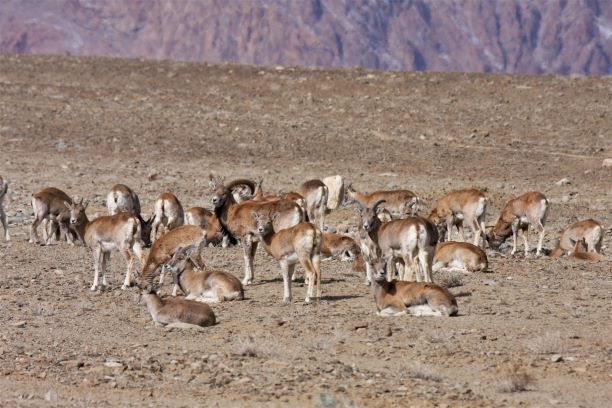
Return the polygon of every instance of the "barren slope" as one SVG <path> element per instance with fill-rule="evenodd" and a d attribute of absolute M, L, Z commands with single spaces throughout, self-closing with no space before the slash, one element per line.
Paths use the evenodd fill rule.
<path fill-rule="evenodd" d="M 611 258 L 593 264 L 491 253 L 491 273 L 462 276 L 463 286 L 450 289 L 459 296 L 460 317 L 379 319 L 362 277 L 351 274 L 346 264 L 331 262 L 323 264 L 323 300 L 307 307 L 300 302 L 306 288 L 296 285 L 294 305 L 280 305 L 282 285 L 277 265 L 261 251 L 256 255 L 256 285 L 247 289 L 247 301 L 213 306 L 220 324 L 199 333 L 155 329 L 144 307 L 135 305 L 135 292 L 119 290 L 125 264 L 118 256 L 111 258 L 111 291 L 91 294 L 92 264 L 89 250 L 61 243 L 41 248 L 27 243 L 31 193 L 50 184 L 92 200 L 88 214 L 104 214 L 104 196 L 113 183 L 125 182 L 139 193 L 144 211 L 151 211 L 154 198 L 163 191 L 174 191 L 185 205 L 210 205 L 207 176 L 212 171 L 229 177 L 264 176 L 268 191 L 287 190 L 308 178 L 340 173 L 362 189 L 403 186 L 425 197 L 424 212 L 444 191 L 471 186 L 486 188 L 491 199 L 489 221 L 494 221 L 504 200 L 527 190 L 541 190 L 552 202 L 545 247 L 551 248 L 560 228 L 578 219 L 593 217 L 611 226 L 611 172 L 600 165 L 612 147 L 610 108 L 611 78 L 395 73 L 334 70 L 284 69 L 130 60 L 18 56 L 0 56 L 0 174 L 11 182 L 7 205 L 14 241 L 0 244 L 0 366 L 3 406 L 46 406 L 45 395 L 57 405 L 234 405 L 238 401 L 274 406 L 295 402 L 300 405 L 345 406 L 352 401 L 359 406 L 415 405 L 484 406 L 603 406 L 610 400 L 611 330 L 609 323 Z M 507 366 L 517 364 L 535 379 L 526 393 L 498 393 L 497 384 Z M 206 250 L 208 265 L 242 275 L 242 256 L 239 248 Z M 342 209 L 329 216 L 332 225 L 356 224 L 354 209 Z M 552 363 L 549 352 L 562 354 L 563 361 Z M 562 177 L 570 177 L 571 185 L 554 185 Z M 604 244 L 610 252 L 610 230 Z"/>

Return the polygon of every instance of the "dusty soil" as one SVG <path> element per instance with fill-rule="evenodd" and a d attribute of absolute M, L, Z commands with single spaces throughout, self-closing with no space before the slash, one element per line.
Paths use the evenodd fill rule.
<path fill-rule="evenodd" d="M 211 171 L 229 178 L 263 176 L 268 191 L 289 190 L 308 178 L 340 174 L 360 188 L 403 187 L 417 191 L 428 207 L 447 190 L 472 186 L 485 189 L 491 200 L 488 221 L 494 221 L 504 201 L 524 191 L 540 190 L 552 201 L 545 247 L 551 249 L 561 228 L 578 219 L 596 218 L 608 228 L 604 246 L 609 254 L 612 196 L 612 170 L 601 166 L 603 159 L 612 155 L 611 78 L 395 73 L 342 70 L 281 69 L 130 60 L 0 56 L 0 174 L 11 182 L 7 206 L 13 241 L 0 241 L 0 404 L 4 406 L 202 405 L 331 406 L 605 406 L 612 397 L 612 327 L 609 322 L 612 262 L 609 255 L 592 264 L 567 260 L 489 252 L 492 273 L 459 276 L 463 285 L 450 289 L 459 296 L 460 316 L 453 318 L 378 318 L 368 287 L 342 262 L 323 263 L 323 301 L 302 305 L 305 287 L 296 283 L 293 305 L 281 306 L 282 286 L 278 266 L 261 250 L 256 257 L 256 285 L 247 288 L 247 301 L 213 305 L 219 324 L 199 332 L 155 328 L 145 308 L 135 304 L 136 290 L 120 291 L 125 264 L 116 254 L 111 261 L 111 289 L 102 293 L 90 293 L 93 267 L 89 249 L 56 242 L 47 248 L 27 243 L 31 194 L 49 184 L 90 199 L 89 217 L 104 214 L 104 196 L 114 182 L 128 183 L 139 194 L 146 213 L 159 192 L 174 191 L 186 206 L 210 205 L 207 176 Z M 238 248 L 206 250 L 207 265 L 242 275 L 242 255 Z M 513 366 L 531 378 L 523 392 L 500 392 Z M 356 224 L 354 209 L 342 209 L 329 216 L 331 226 Z M 566 176 L 571 184 L 554 184 Z M 553 362 L 550 355 L 559 353 L 561 361 Z"/>

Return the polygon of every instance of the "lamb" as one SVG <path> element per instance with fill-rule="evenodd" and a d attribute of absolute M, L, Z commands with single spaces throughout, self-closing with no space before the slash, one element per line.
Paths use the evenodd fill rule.
<path fill-rule="evenodd" d="M 387 260 L 380 258 L 374 263 L 374 272 L 372 283 L 372 291 L 379 316 L 399 316 L 407 314 L 418 316 L 455 316 L 458 312 L 458 306 L 455 296 L 445 288 L 435 284 L 406 281 L 387 281 Z"/>
<path fill-rule="evenodd" d="M 141 297 L 146 303 L 148 310 L 151 315 L 152 319 L 156 324 L 180 327 L 201 326 L 199 327 L 213 326 L 216 322 L 216 318 L 212 310 L 209 305 L 191 300 L 179 298 L 161 298 L 153 291 L 149 289 L 141 291 Z"/>
<path fill-rule="evenodd" d="M 197 247 L 192 245 L 177 249 L 171 260 L 165 266 L 166 270 L 169 270 L 173 277 L 176 286 L 178 286 L 185 295 L 187 299 L 192 299 L 205 302 L 218 302 L 244 299 L 244 291 L 241 282 L 233 275 L 229 273 L 221 271 L 209 271 L 203 264 L 201 255 L 206 245 L 206 238 L 202 237 Z M 194 256 L 194 251 L 197 251 L 198 256 Z"/>

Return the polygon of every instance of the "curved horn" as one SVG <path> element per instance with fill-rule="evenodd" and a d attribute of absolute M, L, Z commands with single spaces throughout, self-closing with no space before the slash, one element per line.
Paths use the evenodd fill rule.
<path fill-rule="evenodd" d="M 253 195 L 255 191 L 256 183 L 253 181 L 249 179 L 238 179 L 232 181 L 225 185 L 226 191 L 230 191 L 235 187 L 240 185 L 244 185 L 250 188 L 250 194 Z"/>
<path fill-rule="evenodd" d="M 376 210 L 379 205 L 386 202 L 386 200 L 384 199 L 380 199 L 375 202 L 374 203 L 371 208 L 374 210 Z"/>
<path fill-rule="evenodd" d="M 192 244 L 182 248 L 178 251 L 176 252 L 180 252 L 179 251 L 186 254 L 192 252 L 196 247 L 196 246 Z"/>

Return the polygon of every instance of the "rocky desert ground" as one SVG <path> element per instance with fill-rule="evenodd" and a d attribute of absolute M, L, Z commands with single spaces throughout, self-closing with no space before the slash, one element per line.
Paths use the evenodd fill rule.
<path fill-rule="evenodd" d="M 612 77 L 412 73 L 286 68 L 109 59 L 1 55 L 0 60 L 0 174 L 11 183 L 6 203 L 12 241 L 0 241 L 0 406 L 355 406 L 476 407 L 481 406 L 602 407 L 612 399 L 612 328 L 609 311 L 612 286 L 611 236 L 612 170 L 601 163 L 612 155 Z M 484 189 L 490 200 L 487 223 L 494 222 L 504 201 L 525 191 L 541 190 L 551 202 L 544 248 L 551 249 L 562 228 L 578 219 L 595 218 L 607 228 L 602 261 L 580 262 L 489 250 L 490 273 L 438 274 L 434 278 L 458 296 L 460 315 L 452 318 L 378 317 L 369 288 L 346 264 L 331 260 L 323 264 L 323 299 L 305 306 L 303 282 L 296 283 L 292 305 L 281 305 L 282 287 L 278 265 L 260 249 L 255 260 L 256 284 L 246 288 L 246 300 L 213 305 L 219 324 L 199 331 L 155 328 L 145 307 L 136 304 L 137 290 L 119 290 L 126 264 L 118 254 L 112 256 L 109 291 L 90 292 L 93 269 L 90 249 L 61 242 L 44 247 L 28 243 L 32 193 L 51 185 L 90 200 L 89 217 L 105 214 L 104 197 L 113 183 L 126 183 L 139 194 L 145 214 L 150 214 L 157 194 L 172 190 L 186 206 L 211 207 L 208 176 L 211 172 L 228 178 L 264 176 L 267 192 L 288 191 L 307 179 L 339 174 L 361 189 L 409 188 L 423 198 L 423 216 L 442 194 L 464 186 Z M 242 276 L 242 253 L 236 248 L 207 248 L 206 265 Z M 328 225 L 341 229 L 357 225 L 355 209 L 343 208 L 328 216 Z"/>

